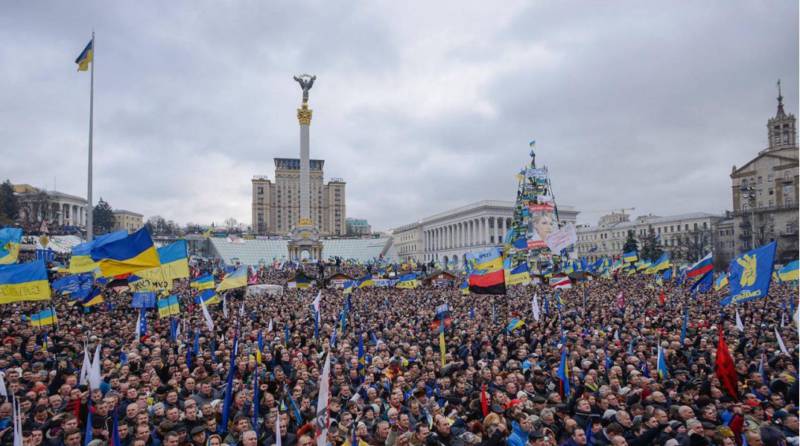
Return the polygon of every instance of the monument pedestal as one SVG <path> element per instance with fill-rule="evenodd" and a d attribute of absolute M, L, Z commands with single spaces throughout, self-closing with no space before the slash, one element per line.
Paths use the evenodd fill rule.
<path fill-rule="evenodd" d="M 300 261 L 305 259 L 319 261 L 322 257 L 322 243 L 319 238 L 319 231 L 315 228 L 310 219 L 301 219 L 301 221 L 292 229 L 288 246 L 289 259 Z"/>

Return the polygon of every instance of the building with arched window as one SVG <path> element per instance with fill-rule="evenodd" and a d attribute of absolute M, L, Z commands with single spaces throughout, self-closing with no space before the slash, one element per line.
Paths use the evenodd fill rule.
<path fill-rule="evenodd" d="M 795 115 L 785 113 L 780 87 L 776 115 L 768 120 L 768 147 L 760 151 L 756 157 L 740 167 L 733 166 L 731 174 L 735 249 L 736 255 L 774 240 L 778 242 L 776 257 L 776 263 L 785 263 L 798 258 L 798 151 Z"/>

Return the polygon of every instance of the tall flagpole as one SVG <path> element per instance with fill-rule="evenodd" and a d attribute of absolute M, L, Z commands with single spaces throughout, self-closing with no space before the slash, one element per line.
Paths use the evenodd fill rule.
<path fill-rule="evenodd" d="M 89 129 L 88 152 L 88 187 L 87 198 L 88 202 L 87 213 L 87 241 L 93 241 L 93 208 L 92 187 L 92 183 L 93 135 L 93 88 L 94 70 L 96 50 L 95 43 L 95 35 L 93 30 L 92 35 L 92 54 L 90 84 L 90 112 Z"/>

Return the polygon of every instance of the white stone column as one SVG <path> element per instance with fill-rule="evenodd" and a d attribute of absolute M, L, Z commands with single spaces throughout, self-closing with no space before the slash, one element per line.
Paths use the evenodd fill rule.
<path fill-rule="evenodd" d="M 501 239 L 500 242 L 502 243 L 503 240 L 507 231 L 506 227 L 505 226 L 505 217 L 502 217 L 500 221 L 500 235 Z"/>

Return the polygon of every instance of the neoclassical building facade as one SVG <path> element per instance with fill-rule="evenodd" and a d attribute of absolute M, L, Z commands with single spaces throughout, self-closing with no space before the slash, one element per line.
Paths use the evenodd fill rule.
<path fill-rule="evenodd" d="M 73 226 L 81 228 L 85 227 L 87 222 L 87 213 L 88 203 L 86 199 L 57 191 L 40 189 L 26 184 L 14 185 L 14 191 L 17 195 L 20 206 L 20 221 L 31 224 L 46 221 L 51 225 L 64 226 Z"/>
<path fill-rule="evenodd" d="M 393 229 L 393 236 L 398 255 L 402 261 L 414 260 L 418 262 L 428 262 L 432 260 L 446 264 L 460 266 L 466 253 L 478 251 L 494 246 L 500 246 L 506 233 L 511 226 L 515 203 L 512 201 L 486 200 L 470 204 L 433 215 L 416 222 Z M 560 224 L 575 223 L 578 212 L 570 206 L 558 206 Z"/>

